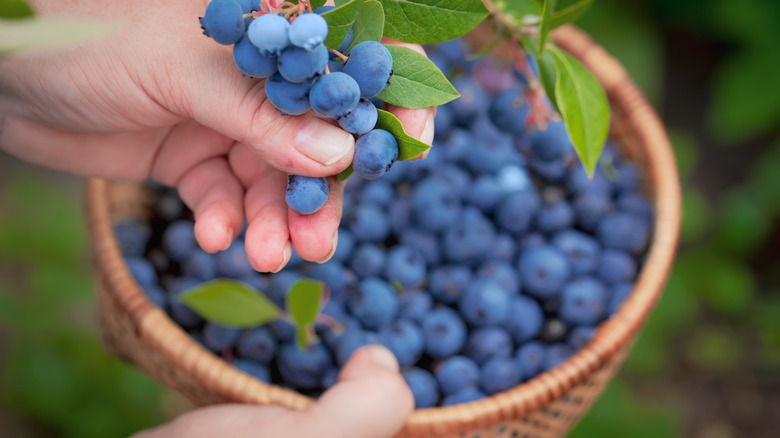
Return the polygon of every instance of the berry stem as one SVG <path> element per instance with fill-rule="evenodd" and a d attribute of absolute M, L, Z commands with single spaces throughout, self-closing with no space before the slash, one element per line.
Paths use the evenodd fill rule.
<path fill-rule="evenodd" d="M 329 52 L 334 54 L 338 57 L 344 62 L 346 63 L 348 61 L 349 57 L 341 53 L 337 50 L 328 48 L 328 50 Z"/>
<path fill-rule="evenodd" d="M 324 324 L 332 330 L 337 331 L 344 329 L 343 325 L 337 320 L 331 316 L 326 314 L 321 313 L 317 315 L 316 322 L 319 323 Z"/>

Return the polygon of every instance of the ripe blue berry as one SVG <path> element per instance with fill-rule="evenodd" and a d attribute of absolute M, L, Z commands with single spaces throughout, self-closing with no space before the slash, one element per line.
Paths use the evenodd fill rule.
<path fill-rule="evenodd" d="M 405 291 L 400 297 L 400 303 L 399 318 L 421 323 L 423 319 L 430 311 L 433 306 L 433 300 L 430 295 L 424 291 Z"/>
<path fill-rule="evenodd" d="M 344 73 L 336 72 L 324 76 L 317 79 L 312 87 L 310 94 L 310 99 L 313 110 L 322 116 L 336 119 L 346 115 L 355 109 L 358 104 L 360 97 L 360 91 L 356 82 L 349 76 Z"/>
<path fill-rule="evenodd" d="M 212 0 L 207 7 L 205 12 L 204 17 L 200 18 L 200 23 L 205 35 L 210 37 L 219 44 L 228 45 L 236 43 L 243 36 L 245 29 L 245 25 L 242 8 L 237 0 Z"/>
<path fill-rule="evenodd" d="M 478 382 L 480 370 L 478 365 L 472 360 L 464 356 L 454 356 L 445 360 L 435 368 L 435 375 L 442 393 L 442 394 L 447 395 L 455 394 L 464 388 L 475 386 Z"/>
<path fill-rule="evenodd" d="M 482 366 L 480 378 L 480 386 L 489 396 L 509 389 L 521 382 L 522 375 L 520 369 L 515 361 L 510 358 L 502 357 L 495 357 Z"/>
<path fill-rule="evenodd" d="M 214 351 L 219 352 L 233 348 L 234 345 L 238 340 L 242 330 L 235 328 L 227 327 L 214 323 L 209 322 L 204 326 L 203 333 L 203 339 L 205 344 Z"/>
<path fill-rule="evenodd" d="M 418 361 L 422 355 L 424 350 L 424 342 L 422 330 L 414 323 L 406 320 L 401 319 L 395 321 L 388 327 L 380 331 L 378 335 L 381 343 L 393 353 L 402 367 L 414 365 Z"/>
<path fill-rule="evenodd" d="M 192 277 L 204 281 L 211 280 L 218 277 L 217 261 L 216 256 L 200 249 L 196 249 L 191 254 L 182 264 L 182 271 L 184 275 Z"/>
<path fill-rule="evenodd" d="M 579 350 L 587 345 L 593 337 L 595 333 L 596 328 L 593 326 L 580 326 L 574 328 L 569 335 L 566 342 L 573 348 L 576 350 Z"/>
<path fill-rule="evenodd" d="M 125 261 L 129 271 L 139 285 L 143 288 L 150 286 L 156 286 L 158 282 L 157 274 L 150 262 L 143 258 L 131 256 L 126 258 Z"/>
<path fill-rule="evenodd" d="M 464 318 L 472 325 L 478 327 L 501 324 L 509 317 L 510 294 L 496 282 L 490 279 L 481 278 L 469 285 L 459 303 L 459 309 Z"/>
<path fill-rule="evenodd" d="M 429 231 L 437 232 L 443 230 L 453 223 L 458 219 L 461 208 L 461 201 L 458 193 L 443 180 L 438 178 L 428 177 L 414 186 L 411 197 L 413 213 L 421 227 Z"/>
<path fill-rule="evenodd" d="M 338 339 L 335 351 L 338 363 L 342 365 L 347 362 L 354 352 L 362 346 L 376 344 L 380 344 L 380 341 L 376 333 L 364 331 L 358 327 L 356 328 L 352 328 L 347 331 Z"/>
<path fill-rule="evenodd" d="M 271 383 L 270 373 L 267 367 L 251 359 L 245 359 L 237 359 L 232 363 L 237 369 L 266 383 Z"/>
<path fill-rule="evenodd" d="M 357 105 L 347 114 L 338 119 L 339 126 L 343 129 L 353 134 L 360 135 L 365 134 L 375 128 L 378 118 L 378 113 L 376 108 L 372 102 L 366 99 L 360 99 Z"/>
<path fill-rule="evenodd" d="M 273 336 L 266 327 L 256 327 L 243 333 L 239 338 L 237 344 L 237 350 L 238 354 L 244 357 L 250 358 L 264 364 L 269 364 L 275 355 L 276 342 Z"/>
<path fill-rule="evenodd" d="M 291 384 L 298 388 L 305 389 L 315 389 L 319 387 L 321 379 L 324 373 L 333 363 L 330 353 L 324 344 L 317 344 L 306 349 L 301 350 L 297 345 L 292 344 L 288 344 L 281 347 L 278 357 L 278 368 L 284 382 Z"/>
<path fill-rule="evenodd" d="M 461 389 L 461 390 L 453 394 L 446 396 L 442 401 L 441 406 L 448 406 L 480 400 L 488 396 L 479 389 L 475 387 L 470 386 Z"/>
<path fill-rule="evenodd" d="M 553 369 L 564 362 L 575 353 L 570 345 L 563 343 L 557 343 L 548 347 L 544 359 L 543 368 L 545 371 Z"/>
<path fill-rule="evenodd" d="M 162 246 L 169 256 L 172 261 L 181 261 L 186 260 L 197 247 L 194 232 L 194 222 L 186 220 L 180 220 L 170 224 L 163 233 L 162 240 Z"/>
<path fill-rule="evenodd" d="M 316 178 L 293 175 L 289 175 L 286 193 L 286 202 L 290 209 L 299 214 L 305 215 L 312 214 L 320 210 L 327 200 L 329 193 L 328 181 L 324 178 Z"/>
<path fill-rule="evenodd" d="M 361 205 L 355 209 L 348 219 L 348 222 L 351 230 L 358 240 L 368 242 L 381 242 L 385 240 L 390 233 L 390 225 L 387 217 L 382 208 L 372 203 L 367 203 Z"/>
<path fill-rule="evenodd" d="M 249 41 L 248 37 L 244 37 L 234 45 L 233 52 L 234 61 L 241 73 L 247 76 L 258 78 L 266 78 L 274 75 L 277 71 L 277 58 L 273 56 L 262 55 L 259 50 Z"/>
<path fill-rule="evenodd" d="M 530 107 L 525 99 L 521 90 L 517 88 L 510 88 L 498 96 L 492 103 L 489 110 L 489 114 L 491 119 L 499 128 L 508 133 L 518 135 L 524 132 L 526 124 L 526 120 L 531 112 Z"/>
<path fill-rule="evenodd" d="M 636 275 L 637 269 L 637 264 L 633 257 L 625 251 L 611 249 L 607 249 L 602 253 L 598 263 L 597 272 L 600 279 L 608 284 L 612 284 L 632 281 Z"/>
<path fill-rule="evenodd" d="M 294 115 L 304 114 L 310 110 L 310 103 L 309 96 L 311 84 L 307 83 L 293 83 L 286 80 L 278 73 L 265 81 L 265 89 L 266 95 L 275 108 L 283 114 Z"/>
<path fill-rule="evenodd" d="M 606 308 L 607 294 L 606 290 L 601 282 L 589 277 L 583 277 L 569 283 L 563 290 L 561 298 L 561 305 L 559 311 L 560 316 L 562 320 L 572 325 L 593 325 L 597 323 L 605 313 Z"/>
<path fill-rule="evenodd" d="M 440 303 L 448 305 L 457 303 L 461 298 L 472 279 L 472 272 L 467 266 L 461 265 L 444 265 L 433 271 L 430 278 L 428 287 L 431 295 Z"/>
<path fill-rule="evenodd" d="M 509 357 L 513 351 L 513 344 L 512 340 L 507 332 L 501 328 L 497 327 L 485 327 L 474 330 L 470 334 L 464 352 L 464 354 L 478 364 L 483 364 L 493 357 Z"/>
<path fill-rule="evenodd" d="M 467 332 L 466 325 L 458 314 L 452 309 L 446 307 L 442 307 L 434 310 L 427 315 L 423 320 L 422 326 L 425 342 L 426 353 L 433 358 L 446 358 L 462 350 L 466 341 Z"/>
<path fill-rule="evenodd" d="M 328 25 L 324 18 L 317 14 L 311 13 L 298 16 L 292 23 L 289 28 L 288 34 L 291 43 L 296 46 L 311 51 L 323 44 L 328 32 Z"/>
<path fill-rule="evenodd" d="M 420 409 L 434 406 L 438 400 L 439 396 L 438 386 L 436 380 L 433 375 L 429 372 L 420 368 L 414 367 L 403 372 L 402 375 L 410 388 L 414 397 L 415 403 L 415 408 Z"/>
<path fill-rule="evenodd" d="M 385 275 L 388 280 L 397 282 L 405 287 L 415 286 L 423 281 L 427 273 L 427 269 L 425 260 L 421 253 L 415 248 L 403 245 L 399 245 L 390 250 L 385 271 Z"/>
<path fill-rule="evenodd" d="M 378 95 L 389 83 L 393 69 L 393 60 L 389 50 L 381 43 L 374 41 L 365 41 L 352 48 L 350 52 L 349 58 L 344 67 L 344 73 L 353 77 L 360 87 L 361 97 L 368 98 Z"/>
<path fill-rule="evenodd" d="M 362 243 L 355 251 L 350 263 L 350 266 L 355 273 L 362 277 L 369 277 L 378 275 L 382 270 L 385 265 L 386 255 L 384 250 L 374 244 L 368 243 Z"/>
<path fill-rule="evenodd" d="M 385 174 L 390 168 L 397 158 L 399 151 L 397 142 L 395 138 L 390 132 L 380 129 L 375 129 L 360 137 L 356 142 L 353 163 L 353 167 L 356 173 L 365 179 L 375 179 Z"/>
<path fill-rule="evenodd" d="M 541 200 L 537 192 L 529 190 L 515 193 L 507 198 L 503 203 L 498 206 L 496 214 L 497 223 L 505 230 L 514 235 L 518 236 L 524 234 L 528 229 L 535 215 L 541 207 Z"/>
<path fill-rule="evenodd" d="M 644 219 L 638 216 L 632 214 L 620 212 L 616 212 L 604 216 L 598 225 L 596 232 L 598 238 L 605 247 L 623 250 L 631 253 L 638 254 L 642 252 L 647 246 L 650 236 L 650 227 L 648 222 Z"/>
<path fill-rule="evenodd" d="M 235 278 L 240 278 L 255 272 L 248 259 L 244 242 L 239 240 L 232 242 L 229 248 L 216 254 L 216 258 L 217 270 L 220 275 L 224 277 Z"/>
<path fill-rule="evenodd" d="M 543 371 L 546 354 L 546 346 L 542 342 L 536 341 L 530 341 L 521 345 L 517 350 L 514 357 L 521 371 L 524 380 L 531 379 Z"/>
<path fill-rule="evenodd" d="M 549 123 L 544 131 L 537 131 L 532 134 L 530 138 L 530 148 L 534 157 L 547 162 L 559 160 L 572 151 L 573 147 L 564 123 L 559 121 Z"/>
<path fill-rule="evenodd" d="M 503 326 L 512 337 L 517 345 L 537 337 L 541 330 L 544 322 L 544 316 L 543 311 L 538 302 L 525 295 L 520 295 L 512 298 L 509 312 L 510 316 L 506 321 Z"/>
<path fill-rule="evenodd" d="M 579 231 L 571 229 L 567 229 L 557 233 L 553 238 L 552 244 L 566 254 L 570 260 L 573 274 L 578 275 L 588 274 L 595 270 L 599 262 L 600 250 L 598 242 L 591 236 Z"/>
<path fill-rule="evenodd" d="M 398 297 L 392 287 L 385 281 L 375 277 L 369 277 L 362 281 L 357 292 L 348 303 L 349 308 L 351 312 L 361 323 L 365 328 L 374 330 L 383 328 L 389 326 L 397 315 L 400 306 Z"/>
<path fill-rule="evenodd" d="M 556 248 L 548 245 L 541 245 L 528 249 L 522 253 L 519 263 L 519 270 L 524 289 L 529 293 L 540 298 L 548 298 L 559 293 L 569 277 L 571 270 L 571 265 L 566 255 Z"/>
<path fill-rule="evenodd" d="M 493 224 L 476 208 L 471 207 L 464 209 L 457 221 L 444 233 L 444 253 L 447 259 L 456 263 L 464 263 L 472 265 L 476 265 L 486 258 L 493 248 L 496 234 Z"/>
<path fill-rule="evenodd" d="M 121 221 L 113 228 L 120 247 L 120 250 L 124 256 L 142 256 L 146 247 L 147 242 L 151 234 L 151 229 L 148 223 L 144 223 L 137 221 Z"/>
<path fill-rule="evenodd" d="M 291 46 L 283 50 L 279 56 L 277 62 L 279 73 L 287 80 L 294 83 L 301 83 L 313 79 L 315 76 L 323 74 L 328 62 L 328 53 L 327 49 L 323 44 L 310 51 L 297 47 Z"/>
<path fill-rule="evenodd" d="M 253 45 L 258 48 L 263 55 L 269 56 L 270 55 L 277 56 L 290 44 L 288 33 L 290 24 L 283 16 L 275 14 L 265 14 L 253 20 L 247 30 L 247 36 Z"/>

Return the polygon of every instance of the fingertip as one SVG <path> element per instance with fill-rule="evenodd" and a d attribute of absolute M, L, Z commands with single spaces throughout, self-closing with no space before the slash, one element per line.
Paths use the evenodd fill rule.
<path fill-rule="evenodd" d="M 218 204 L 209 207 L 199 215 L 195 222 L 194 230 L 196 239 L 201 248 L 207 252 L 213 253 L 227 249 L 230 245 L 235 236 L 235 229 L 232 223 L 231 218 L 225 207 Z"/>

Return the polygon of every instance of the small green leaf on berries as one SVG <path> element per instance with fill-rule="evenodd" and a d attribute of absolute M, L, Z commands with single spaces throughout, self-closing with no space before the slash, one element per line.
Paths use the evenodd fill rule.
<path fill-rule="evenodd" d="M 376 126 L 377 129 L 383 129 L 391 133 L 396 139 L 398 143 L 399 153 L 397 160 L 402 161 L 408 160 L 416 157 L 430 148 L 430 146 L 406 134 L 401 123 L 392 113 L 382 110 L 378 110 L 378 120 Z"/>
<path fill-rule="evenodd" d="M 364 0 L 353 0 L 338 6 L 334 9 L 321 14 L 328 24 L 328 34 L 325 40 L 325 45 L 330 48 L 335 50 L 339 48 L 344 41 L 353 25 L 358 14 L 359 8 Z"/>
<path fill-rule="evenodd" d="M 259 291 L 240 281 L 224 279 L 218 279 L 203 283 L 178 295 L 178 299 L 206 320 L 230 327 L 245 328 L 266 324 L 275 320 L 280 313 L 280 309 Z"/>
<path fill-rule="evenodd" d="M 593 2 L 593 0 L 580 0 L 575 3 L 560 10 L 553 12 L 552 19 L 551 18 L 550 28 L 553 29 L 575 21 L 578 19 L 589 9 Z"/>
<path fill-rule="evenodd" d="M 467 33 L 479 24 L 489 14 L 481 0 L 379 0 L 384 7 L 385 17 L 384 35 L 402 42 L 424 44 L 442 42 L 457 38 Z"/>
<path fill-rule="evenodd" d="M 558 71 L 557 70 L 557 64 L 554 59 L 552 54 L 546 52 L 534 58 L 537 64 L 539 73 L 539 78 L 542 84 L 548 99 L 555 109 L 560 114 L 560 110 L 557 105 L 557 101 L 555 93 L 555 87 L 557 80 Z"/>
<path fill-rule="evenodd" d="M 320 308 L 320 303 L 324 282 L 308 279 L 301 279 L 294 283 L 290 288 L 286 297 L 286 309 L 298 327 L 304 327 L 315 322 L 318 313 Z"/>
<path fill-rule="evenodd" d="M 354 170 L 351 164 L 349 167 L 340 173 L 339 174 L 337 178 L 337 181 L 342 182 L 340 181 L 344 181 L 347 179 L 353 174 Z"/>
<path fill-rule="evenodd" d="M 390 79 L 390 83 L 377 97 L 387 103 L 406 108 L 419 109 L 442 105 L 461 96 L 435 64 L 426 57 L 411 49 L 402 46 L 386 45 L 393 58 L 393 75 Z"/>
<path fill-rule="evenodd" d="M 603 88 L 585 67 L 572 57 L 555 46 L 550 46 L 547 50 L 552 56 L 556 65 L 557 74 L 555 88 L 555 99 L 559 108 L 576 151 L 588 174 L 592 176 L 607 137 L 609 125 L 609 105 Z"/>
<path fill-rule="evenodd" d="M 313 10 L 323 6 L 327 3 L 327 0 L 310 0 L 310 4 Z"/>
<path fill-rule="evenodd" d="M 353 40 L 346 52 L 348 52 L 359 43 L 366 41 L 380 41 L 383 35 L 384 21 L 384 12 L 381 3 L 375 0 L 368 0 L 363 3 L 358 12 L 354 25 Z"/>
<path fill-rule="evenodd" d="M 557 2 L 557 0 L 544 0 L 544 3 L 539 32 L 539 52 L 542 53 L 551 28 L 552 15 Z"/>
<path fill-rule="evenodd" d="M 23 0 L 0 0 L 0 18 L 14 19 L 30 17 L 34 15 L 33 11 L 27 3 Z"/>

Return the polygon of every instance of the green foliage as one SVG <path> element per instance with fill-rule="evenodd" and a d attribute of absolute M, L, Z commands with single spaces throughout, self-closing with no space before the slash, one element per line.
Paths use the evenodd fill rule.
<path fill-rule="evenodd" d="M 355 46 L 360 43 L 366 41 L 380 41 L 383 35 L 384 23 L 384 12 L 381 3 L 375 0 L 365 1 L 360 8 L 353 27 L 353 40 L 346 52 L 348 52 Z"/>
<path fill-rule="evenodd" d="M 551 23 L 552 19 L 553 11 L 556 5 L 557 0 L 546 0 L 544 1 L 539 31 L 539 51 L 540 53 L 544 51 L 544 46 L 548 39 L 550 30 L 552 29 Z"/>
<path fill-rule="evenodd" d="M 265 324 L 273 321 L 278 318 L 281 311 L 276 305 L 261 293 L 243 282 L 227 279 L 217 279 L 199 285 L 178 295 L 179 300 L 188 306 L 205 319 L 230 327 L 247 328 Z"/>
<path fill-rule="evenodd" d="M 460 96 L 457 91 L 433 62 L 423 55 L 409 48 L 391 45 L 386 45 L 393 58 L 393 75 L 389 84 L 377 97 L 388 103 L 406 108 L 419 109 L 442 105 Z"/>
<path fill-rule="evenodd" d="M 323 13 L 322 16 L 328 24 L 328 34 L 325 41 L 325 45 L 329 48 L 336 50 L 340 47 L 350 30 L 353 26 L 358 15 L 359 10 L 363 0 L 353 0 L 338 6 L 333 10 Z"/>
<path fill-rule="evenodd" d="M 593 0 L 579 0 L 572 4 L 558 9 L 552 14 L 550 25 L 553 29 L 575 21 L 582 17 L 586 11 L 590 8 L 593 3 Z"/>
<path fill-rule="evenodd" d="M 481 0 L 380 0 L 384 7 L 385 15 L 385 24 L 384 35 L 402 42 L 424 44 L 447 41 L 462 36 L 479 24 L 488 14 Z"/>
<path fill-rule="evenodd" d="M 398 142 L 399 152 L 398 160 L 403 161 L 411 159 L 428 150 L 430 146 L 406 134 L 401 123 L 392 113 L 382 110 L 378 110 L 378 119 L 376 129 L 383 129 L 388 131 L 395 137 Z"/>
<path fill-rule="evenodd" d="M 28 4 L 23 0 L 0 0 L 0 18 L 14 19 L 31 17 L 35 14 Z"/>
<path fill-rule="evenodd" d="M 320 7 L 325 5 L 327 2 L 327 0 L 310 0 L 310 2 L 312 9 L 316 9 Z"/>
<path fill-rule="evenodd" d="M 294 322 L 297 328 L 296 333 L 296 341 L 299 348 L 303 349 L 311 342 L 309 334 L 319 313 L 324 283 L 308 279 L 301 279 L 292 285 L 286 297 L 286 308 L 288 313 Z"/>

